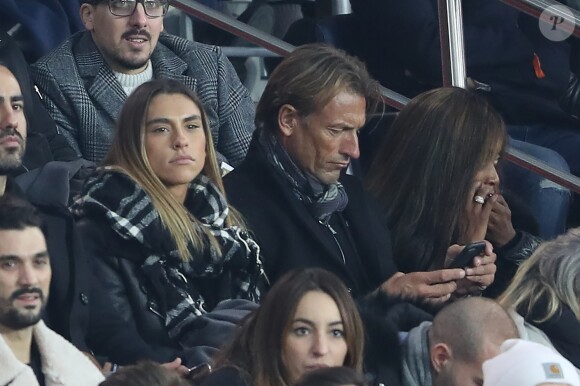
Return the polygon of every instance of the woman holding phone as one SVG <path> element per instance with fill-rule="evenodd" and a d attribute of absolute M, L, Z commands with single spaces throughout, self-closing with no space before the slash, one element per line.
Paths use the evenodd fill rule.
<path fill-rule="evenodd" d="M 508 281 L 521 261 L 525 260 L 538 244 L 538 239 L 523 231 L 516 231 L 512 225 L 510 208 L 500 191 L 500 181 L 497 169 L 507 141 L 506 129 L 500 116 L 484 99 L 469 91 L 457 88 L 442 88 L 426 92 L 413 99 L 399 114 L 386 135 L 367 176 L 367 185 L 385 211 L 393 236 L 394 252 L 399 268 L 404 272 L 439 269 L 450 266 L 452 262 L 445 260 L 445 253 L 450 244 L 468 244 L 486 239 L 492 242 L 498 256 L 496 281 Z M 483 289 L 475 282 L 469 283 L 464 279 L 464 286 L 476 292 Z M 490 260 L 475 258 L 470 265 L 493 264 Z"/>

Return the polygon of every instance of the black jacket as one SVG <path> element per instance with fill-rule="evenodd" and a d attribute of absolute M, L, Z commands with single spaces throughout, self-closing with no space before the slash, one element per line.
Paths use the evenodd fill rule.
<path fill-rule="evenodd" d="M 580 322 L 569 306 L 562 304 L 561 309 L 553 317 L 542 323 L 533 322 L 537 315 L 545 312 L 546 306 L 544 302 L 538 302 L 535 306 L 533 311 L 526 319 L 544 332 L 558 351 L 562 355 L 572 363 L 576 368 L 580 368 Z"/>
<path fill-rule="evenodd" d="M 356 299 L 367 330 L 366 367 L 376 377 L 376 381 L 395 386 L 399 385 L 398 364 L 399 352 L 397 331 L 409 328 L 430 317 L 411 305 L 389 298 L 383 294 L 370 293 L 397 271 L 391 251 L 390 233 L 380 217 L 380 212 L 364 191 L 359 180 L 345 174 L 341 179 L 349 198 L 349 204 L 335 222 L 335 227 L 345 226 L 337 235 L 349 240 L 341 240 L 341 245 L 350 244 L 352 248 L 343 248 L 346 262 L 354 260 L 356 264 L 345 264 L 336 241 L 329 229 L 319 223 L 308 211 L 305 205 L 294 195 L 286 181 L 279 176 L 262 155 L 254 138 L 245 160 L 232 172 L 225 177 L 224 182 L 229 202 L 241 212 L 260 246 L 264 266 L 271 283 L 290 270 L 302 267 L 319 267 L 332 272 L 342 279 Z M 405 312 L 405 319 L 400 316 L 400 311 Z M 362 271 L 357 274 L 352 272 L 358 268 Z M 414 324 L 409 319 L 419 319 Z"/>
<path fill-rule="evenodd" d="M 341 242 L 347 263 L 344 263 L 337 242 L 328 228 L 318 222 L 308 211 L 306 207 L 292 192 L 287 182 L 283 180 L 267 162 L 253 140 L 244 162 L 225 177 L 224 182 L 229 202 L 243 215 L 261 248 L 264 266 L 271 283 L 275 282 L 281 275 L 290 270 L 303 267 L 320 267 L 332 272 L 342 279 L 355 297 L 364 295 L 374 290 L 397 271 L 393 260 L 390 234 L 379 216 L 379 210 L 374 206 L 362 187 L 359 180 L 351 176 L 346 175 L 341 178 L 350 202 L 342 213 L 334 220 L 342 229 L 337 236 L 344 235 Z M 352 272 L 360 269 L 358 275 Z"/>
<path fill-rule="evenodd" d="M 247 382 L 247 381 L 242 374 L 241 371 L 234 367 L 230 366 L 226 367 L 220 368 L 213 372 L 205 378 L 201 384 L 201 386 L 221 386 L 225 385 L 232 386 L 252 386 L 251 382 Z"/>
<path fill-rule="evenodd" d="M 90 218 L 83 218 L 78 221 L 77 226 L 92 265 L 93 296 L 99 299 L 101 303 L 108 303 L 110 311 L 103 313 L 101 309 L 92 308 L 87 341 L 92 350 L 98 355 L 106 356 L 114 362 L 123 365 L 146 359 L 162 362 L 168 362 L 183 354 L 177 344 L 171 341 L 166 331 L 163 318 L 158 313 L 154 305 L 149 302 L 141 282 L 141 276 L 137 262 L 143 258 L 138 255 L 142 248 L 134 242 L 125 240 L 115 233 L 107 222 Z M 115 319 L 110 317 L 109 313 L 115 313 Z"/>
<path fill-rule="evenodd" d="M 141 268 L 145 253 L 141 244 L 134 240 L 126 240 L 116 233 L 104 218 L 82 217 L 77 224 L 82 239 L 88 256 L 92 264 L 92 289 L 93 305 L 96 301 L 101 307 L 91 307 L 91 311 L 87 341 L 89 346 L 97 355 L 104 356 L 116 363 L 123 365 L 146 359 L 161 362 L 170 362 L 179 356 L 185 365 L 191 367 L 210 360 L 216 353 L 230 338 L 241 319 L 257 305 L 251 302 L 239 299 L 222 302 L 220 286 L 230 277 L 225 274 L 218 278 L 197 278 L 192 284 L 205 295 L 210 312 L 196 319 L 195 328 L 187 332 L 188 340 L 179 342 L 170 338 L 166 329 L 164 312 L 160 307 L 161 302 L 150 284 L 143 275 Z"/>
<path fill-rule="evenodd" d="M 579 124 L 560 108 L 559 99 L 568 87 L 570 72 L 570 50 L 567 43 L 549 40 L 540 33 L 537 19 L 518 11 L 498 0 L 462 0 L 466 68 L 467 76 L 491 86 L 490 92 L 483 92 L 509 124 L 544 123 L 554 126 L 559 124 L 574 125 Z M 371 40 L 376 43 L 370 57 L 380 55 L 390 65 L 376 68 L 373 75 L 385 85 L 412 98 L 419 89 L 431 89 L 441 84 L 441 57 L 437 0 L 419 0 L 404 2 L 396 0 L 351 0 L 353 11 L 361 20 L 362 28 L 368 32 Z M 422 87 L 396 88 L 404 77 L 411 78 Z M 534 54 L 538 59 L 543 77 L 534 68 Z M 399 72 L 383 70 L 399 66 Z"/>
<path fill-rule="evenodd" d="M 62 134 L 58 133 L 55 122 L 43 106 L 39 96 L 35 91 L 29 73 L 28 65 L 18 46 L 9 35 L 0 32 L 0 62 L 9 69 L 17 80 L 20 86 L 24 102 L 28 133 L 26 141 L 27 147 L 20 170 L 12 174 L 14 175 L 38 168 L 53 160 L 62 161 L 72 161 L 79 158 Z"/>

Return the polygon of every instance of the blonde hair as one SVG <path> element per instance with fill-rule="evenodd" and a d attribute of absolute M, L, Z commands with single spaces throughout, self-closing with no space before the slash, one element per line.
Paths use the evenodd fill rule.
<path fill-rule="evenodd" d="M 531 257 L 520 266 L 510 285 L 498 300 L 505 308 L 510 307 L 514 309 L 525 317 L 531 315 L 533 310 L 534 322 L 541 323 L 549 319 L 559 312 L 563 303 L 571 309 L 578 319 L 580 319 L 580 307 L 578 303 L 580 295 L 580 228 L 575 228 L 551 241 L 543 243 L 534 253 Z M 545 310 L 539 312 L 533 308 L 539 303 L 545 304 Z"/>
<path fill-rule="evenodd" d="M 192 260 L 188 246 L 191 242 L 195 251 L 201 252 L 208 245 L 220 253 L 222 252 L 216 239 L 198 219 L 191 215 L 187 208 L 170 193 L 165 185 L 154 172 L 149 162 L 145 146 L 145 122 L 151 101 L 158 95 L 165 94 L 178 94 L 186 96 L 195 103 L 200 110 L 206 142 L 206 156 L 204 166 L 201 173 L 208 177 L 211 182 L 216 185 L 219 190 L 225 197 L 225 193 L 207 116 L 198 98 L 188 87 L 177 81 L 166 79 L 159 79 L 141 84 L 127 99 L 118 118 L 114 137 L 109 151 L 102 164 L 112 170 L 126 174 L 144 189 L 150 198 L 154 207 L 158 211 L 162 224 L 170 233 L 176 245 L 180 258 L 184 261 Z M 226 226 L 244 226 L 241 217 L 237 211 L 229 206 L 229 213 L 226 219 Z"/>

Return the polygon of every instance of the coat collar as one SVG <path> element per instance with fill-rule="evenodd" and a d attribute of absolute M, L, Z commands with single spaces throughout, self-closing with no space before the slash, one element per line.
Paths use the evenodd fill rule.
<path fill-rule="evenodd" d="M 47 327 L 41 320 L 33 329 L 33 337 L 40 353 L 45 381 L 47 386 L 67 385 L 90 386 L 97 386 L 104 378 L 98 369 L 79 351 L 70 343 Z M 23 386 L 36 386 L 38 382 L 31 368 L 17 359 L 0 335 L 0 385 Z"/>
<path fill-rule="evenodd" d="M 273 182 L 271 187 L 275 190 L 271 194 L 280 198 L 284 206 L 288 208 L 286 212 L 288 215 L 294 217 L 297 222 L 297 227 L 307 234 L 314 235 L 328 234 L 328 237 L 320 237 L 314 236 L 314 238 L 321 248 L 321 252 L 325 253 L 333 259 L 341 271 L 350 277 L 350 273 L 347 269 L 342 259 L 337 253 L 337 245 L 330 232 L 325 226 L 319 223 L 308 210 L 306 206 L 292 191 L 289 185 L 273 168 L 267 161 L 260 148 L 258 142 L 258 136 L 256 133 L 253 138 L 244 163 L 247 163 L 252 174 L 262 176 L 269 175 Z"/>
<path fill-rule="evenodd" d="M 88 94 L 93 102 L 107 112 L 111 119 L 116 120 L 127 96 L 111 68 L 107 64 L 93 40 L 90 31 L 84 31 L 77 34 L 75 38 L 76 42 L 73 46 L 73 50 L 79 74 L 82 79 Z M 154 78 L 167 78 L 180 81 L 196 92 L 196 78 L 184 75 L 188 68 L 188 64 L 163 43 L 171 44 L 173 41 L 170 35 L 162 33 L 151 57 L 151 61 L 153 68 Z"/>
<path fill-rule="evenodd" d="M 238 168 L 243 169 L 242 173 L 258 179 L 255 184 L 262 187 L 267 186 L 270 195 L 283 206 L 287 217 L 291 218 L 296 227 L 302 234 L 306 234 L 320 246 L 320 254 L 326 256 L 333 261 L 337 269 L 344 273 L 345 277 L 350 277 L 353 284 L 357 283 L 358 291 L 362 294 L 374 289 L 397 271 L 393 261 L 391 247 L 390 234 L 374 200 L 365 193 L 361 183 L 356 177 L 348 176 L 343 176 L 340 180 L 349 196 L 349 203 L 341 215 L 349 225 L 349 230 L 351 234 L 361 261 L 363 272 L 368 277 L 368 282 L 360 283 L 354 279 L 352 274 L 336 251 L 336 243 L 328 231 L 314 219 L 305 206 L 293 193 L 286 182 L 270 165 L 257 144 L 257 137 L 259 130 L 256 130 L 245 160 Z"/>

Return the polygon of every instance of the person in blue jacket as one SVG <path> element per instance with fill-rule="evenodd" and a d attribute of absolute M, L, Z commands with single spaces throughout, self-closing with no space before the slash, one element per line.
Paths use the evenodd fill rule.
<path fill-rule="evenodd" d="M 80 5 L 79 0 L 3 0 L 2 5 L 2 11 L 0 15 L 0 28 L 6 32 L 10 31 L 22 49 L 28 62 L 32 63 L 55 48 L 71 34 L 84 29 L 80 19 L 78 10 Z"/>

